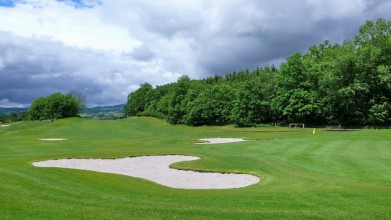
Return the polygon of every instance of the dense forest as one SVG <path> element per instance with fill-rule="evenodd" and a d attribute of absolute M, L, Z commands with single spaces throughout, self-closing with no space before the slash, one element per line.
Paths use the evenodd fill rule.
<path fill-rule="evenodd" d="M 376 22 L 368 21 L 359 28 L 359 33 L 352 39 L 345 40 L 342 44 L 330 44 L 328 40 L 319 45 L 311 46 L 305 54 L 295 53 L 289 57 L 277 68 L 273 66 L 261 67 L 251 71 L 247 70 L 218 75 L 199 80 L 193 80 L 186 76 L 179 78 L 177 82 L 154 87 L 147 83 L 142 84 L 139 89 L 129 94 L 125 109 L 126 116 L 151 116 L 164 119 L 173 124 L 202 125 L 215 125 L 234 124 L 238 126 L 255 126 L 261 124 L 299 122 L 311 124 L 334 125 L 386 125 L 391 123 L 391 22 L 379 18 Z"/>

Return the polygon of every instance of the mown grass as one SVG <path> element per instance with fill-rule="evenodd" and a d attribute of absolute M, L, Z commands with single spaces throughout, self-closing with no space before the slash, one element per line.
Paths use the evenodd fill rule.
<path fill-rule="evenodd" d="M 313 136 L 311 129 L 264 128 L 202 127 L 172 126 L 160 120 L 149 118 L 131 118 L 113 121 L 99 121 L 75 118 L 50 122 L 22 122 L 0 129 L 0 219 L 172 219 L 324 219 L 391 219 L 391 130 L 361 130 L 349 132 L 331 132 L 320 130 Z M 30 165 L 34 161 L 64 158 L 112 158 L 142 155 L 164 155 L 167 154 L 198 155 L 202 160 L 173 164 L 175 168 L 208 171 L 251 173 L 261 177 L 261 183 L 245 188 L 221 190 L 188 190 L 168 188 L 146 180 L 118 175 L 76 170 L 52 168 L 37 168 Z M 237 143 L 213 145 L 195 145 L 198 139 L 209 137 L 241 137 L 251 141 Z M 52 142 L 41 141 L 37 139 L 50 137 L 70 139 L 66 141 Z"/>

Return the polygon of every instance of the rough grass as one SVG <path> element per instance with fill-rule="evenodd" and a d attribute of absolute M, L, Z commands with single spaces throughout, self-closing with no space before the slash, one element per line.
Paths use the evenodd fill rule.
<path fill-rule="evenodd" d="M 363 130 L 348 132 L 332 132 L 319 130 L 314 136 L 311 129 L 264 128 L 202 127 L 172 126 L 160 120 L 149 118 L 134 118 L 112 121 L 99 121 L 75 118 L 50 122 L 19 122 L 5 128 L 0 128 L 0 219 L 111 219 L 152 218 L 163 219 L 171 218 L 186 219 L 323 219 L 391 219 L 391 130 Z M 173 164 L 176 168 L 187 169 L 255 174 L 261 177 L 261 183 L 246 188 L 222 190 L 188 190 L 168 188 L 146 180 L 118 175 L 76 170 L 53 168 L 37 168 L 30 165 L 34 161 L 64 158 L 111 158 L 142 155 L 164 155 L 177 154 L 200 156 L 202 160 Z M 210 137 L 231 137 L 244 138 L 252 141 L 213 145 L 196 145 L 197 139 Z M 53 142 L 38 141 L 42 138 L 65 138 L 70 140 Z"/>

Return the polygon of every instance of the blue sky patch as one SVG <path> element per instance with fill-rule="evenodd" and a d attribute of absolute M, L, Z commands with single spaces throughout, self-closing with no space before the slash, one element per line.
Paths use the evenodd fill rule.
<path fill-rule="evenodd" d="M 0 0 L 0 7 L 14 7 L 15 5 L 14 1 L 12 0 Z"/>
<path fill-rule="evenodd" d="M 103 3 L 99 0 L 54 0 L 56 1 L 64 3 L 72 6 L 76 8 L 92 8 L 96 6 L 100 5 Z M 0 0 L 0 7 L 14 7 L 17 2 L 22 3 L 25 1 L 15 0 Z"/>
<path fill-rule="evenodd" d="M 57 1 L 66 3 L 67 4 L 74 6 L 76 8 L 92 8 L 96 6 L 100 5 L 103 3 L 99 0 L 57 0 Z"/>

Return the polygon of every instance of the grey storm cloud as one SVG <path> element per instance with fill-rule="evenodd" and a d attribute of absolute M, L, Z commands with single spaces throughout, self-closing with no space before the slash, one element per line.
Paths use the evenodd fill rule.
<path fill-rule="evenodd" d="M 152 51 L 151 50 L 148 46 L 142 45 L 142 46 L 135 48 L 132 51 L 129 55 L 135 59 L 141 61 L 148 61 L 152 60 L 155 56 L 154 52 Z"/>
<path fill-rule="evenodd" d="M 156 1 L 149 0 L 143 1 L 129 0 L 123 1 L 102 0 L 87 9 L 81 7 L 74 9 L 80 11 L 87 10 L 91 12 L 97 6 L 96 16 L 106 24 L 123 29 L 134 39 L 140 42 L 130 51 L 115 51 L 73 47 L 48 38 L 25 36 L 21 37 L 7 32 L 0 32 L 0 101 L 6 102 L 28 104 L 36 98 L 58 91 L 65 92 L 73 90 L 79 91 L 86 96 L 88 104 L 93 105 L 124 103 L 129 92 L 134 91 L 142 82 L 148 82 L 154 85 L 168 83 L 176 80 L 180 75 L 185 74 L 193 78 L 199 78 L 218 73 L 222 74 L 247 68 L 252 69 L 258 66 L 274 64 L 278 65 L 294 52 L 305 52 L 309 46 L 319 44 L 328 39 L 332 43 L 342 43 L 344 39 L 352 38 L 365 21 L 380 18 L 391 19 L 391 2 L 387 0 L 299 0 L 295 1 L 279 0 L 272 1 L 258 0 L 250 0 L 180 1 L 176 0 Z"/>
<path fill-rule="evenodd" d="M 106 12 L 110 14 L 122 7 L 135 9 L 135 16 L 127 16 L 120 13 L 107 19 L 114 23 L 128 26 L 130 33 L 136 33 L 144 39 L 144 43 L 157 52 L 156 57 L 164 57 L 167 67 L 176 71 L 178 70 L 193 76 L 206 76 L 217 73 L 223 74 L 230 71 L 272 64 L 278 65 L 285 58 L 296 51 L 305 52 L 309 46 L 321 43 L 325 40 L 329 40 L 333 43 L 340 43 L 345 39 L 353 37 L 358 31 L 358 27 L 368 20 L 391 17 L 388 12 L 391 8 L 389 1 L 357 0 L 340 1 L 336 0 L 325 1 L 309 0 L 288 1 L 284 0 L 268 1 L 250 1 L 246 0 L 224 1 L 200 1 L 196 4 L 169 4 L 173 2 L 157 1 L 128 1 L 118 5 L 112 1 Z M 171 45 L 173 50 L 181 49 L 185 53 L 178 62 L 177 58 L 171 50 L 160 50 L 162 41 Z M 185 40 L 187 47 L 176 48 L 175 45 L 182 44 Z M 137 31 L 133 31 L 135 26 Z"/>
<path fill-rule="evenodd" d="M 28 39 L 14 36 L 11 34 L 0 32 L 0 58 L 2 65 L 0 69 L 0 100 L 7 99 L 15 103 L 30 103 L 35 99 L 41 96 L 45 96 L 57 92 L 63 92 L 78 91 L 85 95 L 88 101 L 96 105 L 123 103 L 125 95 L 131 90 L 123 91 L 127 89 L 126 81 L 122 79 L 129 73 L 123 72 L 126 67 L 134 68 L 120 62 L 113 61 L 112 58 L 105 54 L 88 50 L 72 48 L 56 42 L 36 39 Z M 132 77 L 136 84 L 140 84 L 145 80 L 141 77 Z"/>

